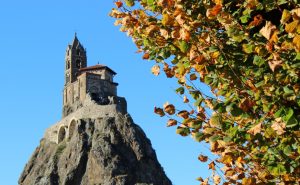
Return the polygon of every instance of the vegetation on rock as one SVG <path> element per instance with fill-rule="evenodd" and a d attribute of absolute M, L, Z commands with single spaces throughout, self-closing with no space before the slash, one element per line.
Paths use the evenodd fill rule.
<path fill-rule="evenodd" d="M 294 0 L 154 0 L 125 0 L 115 2 L 117 8 L 113 9 L 110 15 L 117 19 L 115 25 L 121 25 L 121 31 L 132 37 L 140 52 L 144 52 L 143 59 L 156 61 L 152 69 L 154 76 L 164 72 L 168 78 L 177 78 L 179 86 L 177 93 L 183 96 L 183 103 L 191 105 L 189 110 L 178 110 L 173 104 L 166 104 L 161 108 L 155 108 L 155 112 L 161 116 L 169 116 L 168 126 L 178 126 L 177 133 L 183 136 L 192 135 L 196 141 L 209 143 L 211 152 L 217 155 L 217 159 L 210 160 L 204 155 L 199 155 L 199 160 L 203 162 L 209 162 L 208 168 L 212 170 L 212 176 L 206 179 L 199 178 L 202 185 L 211 182 L 218 184 L 276 184 L 280 183 L 292 184 L 300 181 L 300 82 L 300 0 Z M 200 89 L 203 82 L 211 88 L 211 95 Z"/>

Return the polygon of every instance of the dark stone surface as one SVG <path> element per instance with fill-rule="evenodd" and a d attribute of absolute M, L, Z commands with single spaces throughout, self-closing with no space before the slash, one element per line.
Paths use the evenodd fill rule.
<path fill-rule="evenodd" d="M 157 159 L 155 152 L 152 148 L 151 144 L 140 127 L 133 123 L 132 119 L 127 115 L 118 114 L 114 117 L 94 120 L 88 119 L 80 120 L 76 127 L 73 136 L 69 140 L 65 140 L 57 145 L 42 138 L 40 145 L 35 151 L 25 168 L 19 180 L 19 185 L 115 185 L 170 185 L 172 184 L 165 174 Z"/>

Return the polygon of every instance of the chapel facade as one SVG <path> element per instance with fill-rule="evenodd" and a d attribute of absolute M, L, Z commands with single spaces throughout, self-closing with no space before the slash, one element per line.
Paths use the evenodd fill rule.
<path fill-rule="evenodd" d="M 75 34 L 72 44 L 68 45 L 66 50 L 65 59 L 65 83 L 63 93 L 63 116 L 65 116 L 82 106 L 83 103 L 86 99 L 88 97 L 102 105 L 113 103 L 109 100 L 113 97 L 117 97 L 117 88 L 118 84 L 113 81 L 113 79 L 116 74 L 113 70 L 106 66 L 100 64 L 92 66 L 87 67 L 87 61 L 86 50 L 80 42 Z"/>

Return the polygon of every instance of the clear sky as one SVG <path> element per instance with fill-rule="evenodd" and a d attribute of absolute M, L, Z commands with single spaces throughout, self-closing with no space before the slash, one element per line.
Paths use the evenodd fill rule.
<path fill-rule="evenodd" d="M 21 172 L 49 126 L 60 120 L 62 107 L 62 92 L 64 81 L 64 57 L 67 44 L 71 42 L 76 31 L 80 41 L 87 49 L 88 65 L 93 65 L 98 63 L 107 65 L 118 73 L 114 81 L 119 82 L 118 95 L 127 98 L 128 110 L 135 122 L 141 126 L 150 140 L 167 175 L 175 185 L 195 185 L 200 183 L 195 180 L 198 176 L 207 174 L 207 167 L 196 159 L 199 153 L 208 150 L 198 143 L 194 142 L 190 137 L 184 138 L 175 134 L 175 128 L 166 128 L 165 123 L 166 119 L 159 118 L 152 112 L 155 105 L 159 106 L 168 101 L 176 104 L 181 101 L 173 91 L 177 86 L 175 81 L 166 79 L 164 75 L 156 77 L 151 74 L 150 69 L 154 62 L 141 60 L 141 54 L 136 54 L 136 49 L 130 38 L 113 25 L 114 20 L 108 16 L 110 9 L 114 6 L 112 0 L 53 0 L 49 1 L 33 0 L 0 0 L 0 63 L 1 67 L 0 78 L 0 139 L 1 143 L 0 154 L 0 185 L 16 185 Z"/>

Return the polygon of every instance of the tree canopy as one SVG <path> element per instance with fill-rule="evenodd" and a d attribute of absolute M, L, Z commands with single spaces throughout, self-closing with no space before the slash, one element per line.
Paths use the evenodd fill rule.
<path fill-rule="evenodd" d="M 116 7 L 112 10 L 110 15 L 116 18 L 115 24 L 121 26 L 121 31 L 126 32 L 128 36 L 132 37 L 139 51 L 144 53 L 143 59 L 156 61 L 152 71 L 154 75 L 165 74 L 167 78 L 177 78 L 179 87 L 176 92 L 183 96 L 183 103 L 188 104 L 190 109 L 180 110 L 173 104 L 165 104 L 162 108 L 156 107 L 154 112 L 162 116 L 170 117 L 167 126 L 177 126 L 177 133 L 183 136 L 191 135 L 196 141 L 209 143 L 211 152 L 216 155 L 217 159 L 209 159 L 204 155 L 199 155 L 199 160 L 208 163 L 208 167 L 212 172 L 212 176 L 206 179 L 198 178 L 202 185 L 211 183 L 224 184 L 295 184 L 300 181 L 300 39 L 300 0 L 125 0 L 115 2 Z M 212 91 L 208 94 L 201 89 L 202 84 L 208 85 Z"/>

